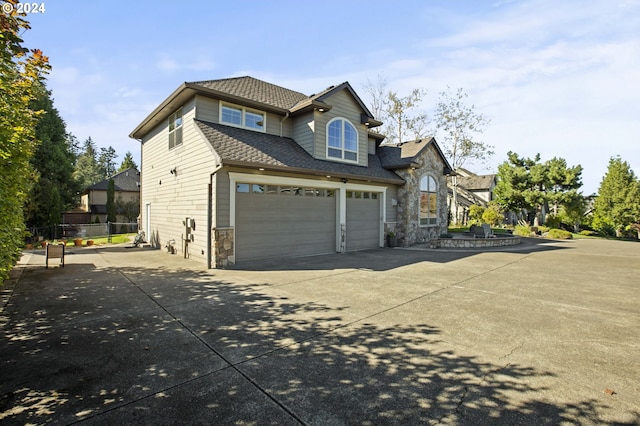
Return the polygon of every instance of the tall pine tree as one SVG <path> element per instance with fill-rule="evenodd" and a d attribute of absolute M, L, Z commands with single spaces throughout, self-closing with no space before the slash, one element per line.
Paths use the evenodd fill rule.
<path fill-rule="evenodd" d="M 25 222 L 30 226 L 45 226 L 60 223 L 62 218 L 62 213 L 75 205 L 79 189 L 73 176 L 75 157 L 63 120 L 54 106 L 51 94 L 43 85 L 39 91 L 39 96 L 32 102 L 31 107 L 35 110 L 42 110 L 46 112 L 39 117 L 35 130 L 35 135 L 40 144 L 30 162 L 31 166 L 37 175 L 36 181 L 31 189 L 25 205 Z"/>
<path fill-rule="evenodd" d="M 598 195 L 594 203 L 594 214 L 593 227 L 607 234 L 612 229 L 620 237 L 632 224 L 640 222 L 640 182 L 635 175 L 628 162 L 624 161 L 619 157 L 610 159 L 607 172 L 603 178 L 598 191 Z"/>

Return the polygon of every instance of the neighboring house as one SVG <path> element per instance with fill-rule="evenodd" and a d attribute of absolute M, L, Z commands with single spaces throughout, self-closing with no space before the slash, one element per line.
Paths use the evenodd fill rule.
<path fill-rule="evenodd" d="M 113 178 L 115 191 L 114 196 L 118 212 L 117 218 L 116 222 L 126 223 L 131 222 L 135 222 L 139 214 L 140 198 L 140 172 L 134 168 L 129 168 L 109 178 L 88 187 L 81 195 L 81 199 L 79 209 L 90 214 L 90 222 L 95 222 L 106 223 L 107 219 L 107 192 L 109 180 Z"/>
<path fill-rule="evenodd" d="M 207 263 L 210 268 L 262 259 L 351 251 L 384 246 L 386 232 L 393 230 L 403 246 L 426 242 L 446 231 L 446 174 L 451 169 L 434 139 L 380 147 L 383 136 L 369 130 L 383 124 L 376 120 L 350 85 L 346 82 L 310 96 L 250 77 L 183 83 L 133 130 L 130 136 L 141 142 L 141 225 L 151 244 Z"/>
<path fill-rule="evenodd" d="M 467 169 L 461 168 L 456 169 L 457 188 L 458 220 L 459 223 L 466 223 L 468 219 L 469 209 L 470 205 L 478 205 L 483 207 L 487 207 L 489 202 L 493 200 L 493 191 L 497 182 L 496 174 L 482 175 L 477 175 Z M 447 203 L 450 207 L 451 215 L 455 210 L 453 207 L 453 193 L 454 187 L 453 180 L 453 176 L 449 176 L 448 181 L 448 198 Z"/>

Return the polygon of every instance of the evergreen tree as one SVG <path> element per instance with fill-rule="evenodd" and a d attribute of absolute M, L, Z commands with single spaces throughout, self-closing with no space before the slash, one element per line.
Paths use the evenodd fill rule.
<path fill-rule="evenodd" d="M 118 172 L 121 172 L 126 170 L 130 168 L 138 169 L 138 167 L 134 161 L 133 158 L 132 153 L 128 151 L 125 155 L 125 156 L 119 168 L 118 167 Z"/>
<path fill-rule="evenodd" d="M 619 237 L 634 223 L 640 223 L 640 182 L 635 175 L 628 162 L 624 161 L 619 157 L 610 159 L 607 172 L 603 178 L 598 191 L 598 195 L 594 203 L 594 217 L 593 226 L 600 231 L 606 231 L 608 227 L 614 230 Z"/>
<path fill-rule="evenodd" d="M 85 141 L 77 160 L 75 170 L 73 174 L 74 178 L 78 183 L 79 187 L 83 190 L 92 185 L 105 179 L 97 160 L 97 154 L 95 145 L 90 136 Z"/>
<path fill-rule="evenodd" d="M 114 148 L 110 146 L 107 148 L 100 148 L 100 153 L 98 157 L 98 163 L 104 180 L 116 174 L 115 158 L 118 158 Z"/>
<path fill-rule="evenodd" d="M 560 206 L 573 204 L 577 198 L 582 197 L 577 191 L 582 185 L 581 178 L 582 166 L 568 167 L 565 160 L 560 158 L 554 158 L 543 163 L 538 153 L 533 159 L 520 157 L 515 153 L 508 152 L 508 159 L 498 167 L 498 182 L 494 191 L 497 203 L 507 211 L 516 211 L 525 210 L 529 212 L 535 212 L 535 222 L 543 223 L 551 204 L 557 215 Z"/>
<path fill-rule="evenodd" d="M 66 132 L 65 124 L 58 112 L 54 107 L 50 92 L 43 86 L 40 89 L 38 98 L 31 103 L 31 107 L 35 110 L 42 110 L 46 113 L 39 117 L 35 130 L 35 135 L 40 144 L 30 162 L 31 166 L 37 175 L 37 182 L 31 189 L 25 205 L 25 221 L 30 226 L 45 226 L 60 223 L 62 218 L 62 212 L 72 207 L 75 203 L 79 189 L 73 177 L 75 154 L 70 150 L 69 137 Z"/>

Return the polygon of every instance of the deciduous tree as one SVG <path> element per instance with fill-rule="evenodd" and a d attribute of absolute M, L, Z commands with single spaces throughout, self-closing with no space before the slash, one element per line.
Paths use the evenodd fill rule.
<path fill-rule="evenodd" d="M 31 102 L 36 98 L 44 75 L 49 71 L 48 58 L 38 49 L 30 50 L 24 47 L 21 34 L 30 28 L 29 23 L 14 11 L 10 13 L 0 13 L 0 204 L 0 281 L 4 279 L 17 260 L 24 241 L 25 230 L 23 208 L 34 174 L 29 162 L 36 148 L 35 129 L 38 117 L 43 112 L 31 108 Z"/>
<path fill-rule="evenodd" d="M 482 114 L 477 112 L 474 105 L 467 105 L 467 94 L 460 87 L 454 95 L 448 87 L 447 90 L 440 93 L 440 98 L 436 106 L 435 121 L 438 142 L 442 147 L 454 171 L 463 166 L 468 162 L 484 162 L 494 154 L 492 146 L 479 140 L 479 136 L 490 122 L 488 118 Z M 452 212 L 454 223 L 458 223 L 457 178 L 454 174 L 452 178 L 453 189 Z"/>

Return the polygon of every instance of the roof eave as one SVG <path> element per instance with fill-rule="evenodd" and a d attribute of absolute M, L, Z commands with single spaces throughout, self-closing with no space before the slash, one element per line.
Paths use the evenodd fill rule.
<path fill-rule="evenodd" d="M 333 178 L 343 178 L 362 181 L 392 184 L 404 184 L 405 182 L 402 178 L 394 179 L 370 176 L 364 176 L 355 174 L 334 172 L 325 170 L 310 169 L 286 166 L 281 166 L 251 162 L 234 160 L 222 160 L 222 166 L 232 166 L 273 171 L 304 174 L 318 176 L 329 176 Z"/>
<path fill-rule="evenodd" d="M 129 137 L 135 139 L 140 140 L 154 127 L 169 116 L 169 111 L 172 111 L 182 105 L 186 100 L 195 95 L 195 91 L 189 87 L 187 83 L 183 83 L 159 105 L 129 134 Z"/>

